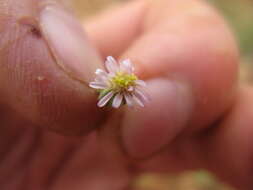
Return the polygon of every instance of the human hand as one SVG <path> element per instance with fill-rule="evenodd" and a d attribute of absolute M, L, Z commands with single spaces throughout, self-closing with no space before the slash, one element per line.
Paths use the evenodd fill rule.
<path fill-rule="evenodd" d="M 5 0 L 0 3 L 2 9 L 1 20 L 1 106 L 2 123 L 1 164 L 0 177 L 2 189 L 87 189 L 92 190 L 103 189 L 118 190 L 129 188 L 134 176 L 145 171 L 169 171 L 178 172 L 188 169 L 206 168 L 214 172 L 223 179 L 236 186 L 246 189 L 252 188 L 251 140 L 252 112 L 247 108 L 251 105 L 252 93 L 251 87 L 237 87 L 238 61 L 237 48 L 228 28 L 216 12 L 202 1 L 169 1 L 161 0 L 153 2 L 136 1 L 110 11 L 84 24 L 89 38 L 98 51 L 96 52 L 91 46 L 74 19 L 70 16 L 56 3 L 25 0 L 13 3 L 9 0 Z M 102 61 L 108 54 L 120 58 L 130 58 L 136 65 L 138 75 L 148 83 L 148 91 L 152 100 L 146 107 L 137 109 L 125 108 L 118 110 L 101 110 L 96 107 L 96 96 L 92 90 L 87 87 L 88 82 L 93 81 L 95 68 L 103 67 Z M 82 134 L 84 137 L 75 137 Z"/>

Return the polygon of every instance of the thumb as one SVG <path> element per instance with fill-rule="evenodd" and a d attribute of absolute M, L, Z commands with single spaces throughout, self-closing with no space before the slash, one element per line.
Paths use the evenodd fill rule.
<path fill-rule="evenodd" d="M 86 133 L 96 126 L 101 118 L 101 114 L 96 107 L 96 97 L 94 93 L 90 91 L 87 84 L 93 78 L 93 74 L 96 68 L 101 67 L 101 60 L 89 43 L 84 35 L 81 27 L 72 15 L 59 5 L 48 1 L 22 0 L 18 1 L 10 1 L 4 0 L 0 3 L 0 7 L 3 12 L 0 16 L 0 65 L 0 96 L 3 103 L 11 108 L 25 118 L 32 121 L 36 125 L 49 128 L 67 134 L 75 134 Z"/>

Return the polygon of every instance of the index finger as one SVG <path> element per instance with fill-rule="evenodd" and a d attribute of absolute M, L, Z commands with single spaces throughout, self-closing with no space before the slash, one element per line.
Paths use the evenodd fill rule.
<path fill-rule="evenodd" d="M 144 34 L 122 55 L 133 60 L 137 65 L 140 76 L 141 75 L 149 80 L 148 91 L 152 100 L 146 107 L 134 110 L 130 109 L 126 111 L 122 129 L 123 139 L 127 152 L 134 157 L 144 157 L 158 151 L 173 140 L 180 134 L 185 133 L 191 134 L 197 131 L 205 129 L 219 118 L 233 103 L 237 90 L 238 56 L 237 46 L 231 33 L 227 25 L 217 13 L 208 5 L 201 1 L 187 0 L 189 1 L 168 1 L 162 0 L 150 3 L 150 8 L 144 20 Z"/>
<path fill-rule="evenodd" d="M 201 1 L 187 0 L 189 1 L 170 1 L 161 0 L 148 2 L 144 5 L 135 6 L 140 2 L 126 5 L 122 11 L 118 10 L 115 15 L 112 12 L 98 22 L 99 25 L 94 24 L 89 31 L 103 31 L 103 38 L 105 43 L 98 42 L 96 37 L 91 39 L 102 49 L 102 53 L 107 52 L 107 53 L 114 52 L 114 47 L 119 47 L 117 53 L 122 57 L 131 59 L 136 65 L 138 74 L 149 81 L 148 90 L 152 100 L 145 108 L 135 109 L 127 109 L 122 124 L 122 130 L 123 142 L 128 153 L 135 157 L 144 157 L 157 151 L 169 143 L 179 134 L 187 131 L 188 134 L 204 129 L 217 120 L 232 104 L 237 91 L 238 53 L 237 46 L 228 26 L 212 7 Z M 134 15 L 136 19 L 131 26 L 129 20 L 129 14 Z M 112 38 L 114 42 L 123 42 L 124 46 L 108 43 Z M 117 30 L 110 30 L 110 26 L 114 26 L 117 22 Z M 129 25 L 129 30 L 123 30 L 128 27 Z M 125 47 L 125 42 L 129 43 Z"/>

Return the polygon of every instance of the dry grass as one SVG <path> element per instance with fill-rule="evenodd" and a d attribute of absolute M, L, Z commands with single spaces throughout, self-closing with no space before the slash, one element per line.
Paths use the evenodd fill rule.
<path fill-rule="evenodd" d="M 74 4 L 75 9 L 76 7 L 77 13 L 78 15 L 82 17 L 88 16 L 94 14 L 98 11 L 107 6 L 111 5 L 111 4 L 123 1 L 125 0 L 73 0 Z"/>

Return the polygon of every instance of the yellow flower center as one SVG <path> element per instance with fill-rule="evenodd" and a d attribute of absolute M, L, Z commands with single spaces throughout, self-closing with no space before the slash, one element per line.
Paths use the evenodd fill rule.
<path fill-rule="evenodd" d="M 128 74 L 121 72 L 117 72 L 115 76 L 111 79 L 112 88 L 114 89 L 123 90 L 121 89 L 126 89 L 133 85 L 136 80 L 138 80 L 137 76 L 136 76 L 133 74 Z"/>

